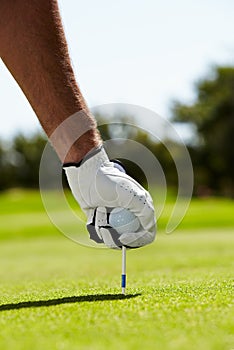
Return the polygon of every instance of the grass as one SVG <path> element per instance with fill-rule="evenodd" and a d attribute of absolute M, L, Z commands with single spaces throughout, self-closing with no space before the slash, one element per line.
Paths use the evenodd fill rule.
<path fill-rule="evenodd" d="M 121 252 L 83 247 L 72 242 L 60 234 L 50 222 L 45 213 L 37 192 L 24 192 L 18 191 L 4 194 L 0 197 L 1 214 L 0 239 L 0 350 L 7 350 L 44 350 L 90 349 L 94 350 L 119 349 L 200 350 L 234 350 L 233 291 L 233 273 L 234 223 L 233 213 L 234 205 L 233 201 L 218 199 L 196 200 L 192 202 L 187 215 L 177 231 L 167 236 L 163 231 L 172 204 L 168 202 L 159 223 L 159 233 L 154 244 L 138 250 L 129 251 L 127 255 L 128 284 L 126 297 L 120 296 Z"/>

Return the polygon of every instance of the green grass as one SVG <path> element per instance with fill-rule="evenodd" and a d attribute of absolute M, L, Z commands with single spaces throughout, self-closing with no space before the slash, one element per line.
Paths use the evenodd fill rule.
<path fill-rule="evenodd" d="M 115 251 L 82 247 L 62 236 L 49 221 L 41 203 L 37 192 L 13 191 L 0 196 L 0 267 L 0 350 L 7 350 L 55 350 L 91 349 L 95 350 L 112 349 L 207 350 L 234 350 L 233 290 L 234 253 L 234 202 L 221 199 L 193 200 L 185 218 L 179 228 L 172 234 L 168 235 L 163 232 L 172 204 L 168 202 L 159 223 L 160 231 L 154 244 L 138 250 L 129 251 L 127 255 L 128 288 L 125 299 L 120 294 L 121 253 Z"/>

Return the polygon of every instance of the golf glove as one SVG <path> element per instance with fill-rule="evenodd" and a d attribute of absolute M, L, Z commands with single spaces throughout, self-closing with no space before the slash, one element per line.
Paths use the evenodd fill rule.
<path fill-rule="evenodd" d="M 91 239 L 98 243 L 104 243 L 107 247 L 117 249 L 125 246 L 128 248 L 137 248 L 149 244 L 155 239 L 156 229 L 156 222 L 153 203 L 151 196 L 139 183 L 132 178 L 115 167 L 113 162 L 110 161 L 103 147 L 103 145 L 90 151 L 81 162 L 76 164 L 70 163 L 64 164 L 64 168 L 70 188 L 75 198 L 87 217 L 87 227 Z M 125 208 L 131 211 L 139 220 L 140 226 L 136 232 L 125 232 L 120 234 L 113 228 L 109 225 L 109 217 L 110 213 L 113 208 Z"/>

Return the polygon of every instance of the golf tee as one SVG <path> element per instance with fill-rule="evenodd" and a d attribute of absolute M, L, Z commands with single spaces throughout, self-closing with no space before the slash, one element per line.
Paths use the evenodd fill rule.
<path fill-rule="evenodd" d="M 121 283 L 122 289 L 122 293 L 124 296 L 126 289 L 126 247 L 122 246 L 122 276 Z"/>

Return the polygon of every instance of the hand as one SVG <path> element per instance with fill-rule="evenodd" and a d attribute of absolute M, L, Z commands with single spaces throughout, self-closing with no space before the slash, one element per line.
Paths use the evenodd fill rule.
<path fill-rule="evenodd" d="M 137 248 L 149 244 L 155 239 L 156 231 L 156 223 L 152 198 L 148 192 L 137 182 L 126 174 L 115 168 L 113 163 L 109 159 L 103 147 L 102 146 L 89 152 L 80 164 L 69 164 L 64 166 L 65 171 L 69 185 L 74 196 L 87 217 L 87 228 L 90 234 L 90 238 L 98 243 L 105 243 L 107 247 L 117 249 L 122 247 L 123 245 L 129 248 Z M 137 217 L 140 223 L 140 228 L 135 232 L 125 232 L 119 235 L 116 230 L 111 227 L 108 221 L 110 210 L 117 207 L 127 208 Z"/>

